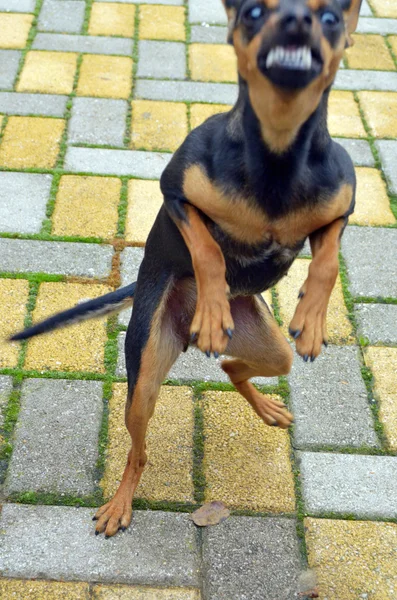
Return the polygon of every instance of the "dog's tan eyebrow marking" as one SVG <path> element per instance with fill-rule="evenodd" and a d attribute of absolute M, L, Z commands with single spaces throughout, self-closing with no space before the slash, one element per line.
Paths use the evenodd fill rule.
<path fill-rule="evenodd" d="M 307 5 L 312 11 L 316 11 L 323 7 L 326 7 L 328 4 L 328 0 L 307 0 Z"/>

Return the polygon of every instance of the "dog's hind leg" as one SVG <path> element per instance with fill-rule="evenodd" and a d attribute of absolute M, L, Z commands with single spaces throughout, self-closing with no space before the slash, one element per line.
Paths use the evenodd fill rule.
<path fill-rule="evenodd" d="M 232 383 L 244 398 L 248 401 L 255 411 L 266 424 L 286 428 L 292 423 L 293 417 L 286 409 L 283 403 L 261 394 L 248 379 L 259 376 L 270 377 L 287 374 L 291 368 L 293 357 L 292 351 L 265 303 L 257 297 L 238 297 L 231 301 L 231 309 L 233 318 L 235 322 L 235 333 L 227 348 L 226 353 L 231 356 L 237 357 L 237 359 L 223 361 L 222 368 L 228 375 Z"/>

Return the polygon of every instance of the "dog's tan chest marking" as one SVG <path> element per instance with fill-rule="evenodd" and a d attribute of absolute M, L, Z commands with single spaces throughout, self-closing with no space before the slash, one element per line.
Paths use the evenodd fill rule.
<path fill-rule="evenodd" d="M 352 187 L 347 184 L 342 185 L 333 199 L 328 200 L 315 206 L 306 206 L 291 212 L 279 219 L 271 220 L 261 208 L 245 197 L 237 195 L 233 197 L 225 195 L 207 176 L 198 164 L 190 166 L 185 173 L 184 184 L 184 193 L 189 202 L 204 213 L 224 231 L 234 239 L 240 242 L 253 245 L 273 240 L 282 246 L 293 246 L 314 231 L 330 223 L 345 214 L 349 209 L 352 198 Z"/>

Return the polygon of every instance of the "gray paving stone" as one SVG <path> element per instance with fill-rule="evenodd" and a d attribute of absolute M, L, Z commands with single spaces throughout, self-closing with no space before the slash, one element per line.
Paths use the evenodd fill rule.
<path fill-rule="evenodd" d="M 113 247 L 95 244 L 60 242 L 49 242 L 30 240 L 7 239 L 3 237 L 0 241 L 0 270 L 12 272 L 42 272 L 54 274 L 62 274 L 98 278 L 108 276 L 111 270 L 111 264 L 113 253 Z"/>
<path fill-rule="evenodd" d="M 9 504 L 3 507 L 0 523 L 2 533 L 0 541 L 0 567 L 5 577 L 35 578 L 123 583 L 142 585 L 175 586 L 198 586 L 199 560 L 195 527 L 187 514 L 141 511 L 134 511 L 132 524 L 125 532 L 107 540 L 102 536 L 95 536 L 92 519 L 95 509 L 53 506 L 28 506 Z"/>
<path fill-rule="evenodd" d="M 216 527 L 203 528 L 203 587 L 205 600 L 291 600 L 298 597 L 298 582 L 301 571 L 301 563 L 295 521 L 291 519 L 243 517 L 232 517 Z"/>
<path fill-rule="evenodd" d="M 193 25 L 191 28 L 191 42 L 208 43 L 226 43 L 227 39 L 227 28 L 225 27 L 205 25 L 204 26 L 198 25 Z"/>
<path fill-rule="evenodd" d="M 382 164 L 382 167 L 385 173 L 391 193 L 397 194 L 397 173 L 396 169 L 397 159 L 397 141 L 387 140 L 382 140 L 374 142 L 379 152 Z"/>
<path fill-rule="evenodd" d="M 21 51 L 15 50 L 5 50 L 1 49 L 0 52 L 0 89 L 11 89 L 14 83 L 18 69 L 21 56 Z"/>
<path fill-rule="evenodd" d="M 358 323 L 359 334 L 366 337 L 372 345 L 378 343 L 387 344 L 397 344 L 397 305 L 385 304 L 355 304 L 356 316 Z"/>
<path fill-rule="evenodd" d="M 132 56 L 133 41 L 129 39 L 112 37 L 98 36 L 90 36 L 50 33 L 38 33 L 33 42 L 32 48 L 42 50 L 66 51 L 96 54 L 115 55 Z"/>
<path fill-rule="evenodd" d="M 354 297 L 364 296 L 371 297 L 397 297 L 397 229 L 348 226 L 342 238 L 342 251 L 346 260 L 351 292 Z"/>
<path fill-rule="evenodd" d="M 58 117 L 63 117 L 66 109 L 66 104 L 69 97 L 61 95 L 37 94 L 6 92 L 0 93 L 0 113 L 11 115 L 38 115 Z"/>
<path fill-rule="evenodd" d="M 69 123 L 68 134 L 68 139 L 69 143 L 82 143 L 104 145 L 122 146 L 125 130 L 128 103 L 124 100 L 85 98 L 73 98 L 72 115 Z"/>
<path fill-rule="evenodd" d="M 397 19 L 387 18 L 373 18 L 364 16 L 359 19 L 357 30 L 357 33 L 377 33 L 382 35 L 393 34 L 397 34 Z"/>
<path fill-rule="evenodd" d="M 373 15 L 371 8 L 368 3 L 367 0 L 363 0 L 360 10 L 360 18 L 365 17 L 372 17 Z"/>
<path fill-rule="evenodd" d="M 144 249 L 139 247 L 127 247 L 121 254 L 121 267 L 120 269 L 122 286 L 125 286 L 137 280 L 139 268 L 144 256 Z M 119 313 L 118 318 L 120 324 L 126 327 L 128 326 L 131 314 L 131 309 L 127 309 Z"/>
<path fill-rule="evenodd" d="M 137 80 L 135 88 L 135 97 L 156 100 L 181 101 L 186 101 L 205 102 L 223 104 L 233 104 L 237 101 L 238 87 L 234 84 L 197 82 L 185 81 L 163 81 Z"/>
<path fill-rule="evenodd" d="M 358 517 L 377 518 L 397 518 L 397 457 L 320 453 L 298 452 L 298 460 L 302 481 L 305 510 L 312 514 L 318 514 L 324 512 L 332 512 L 340 514 L 353 514 Z"/>
<path fill-rule="evenodd" d="M 289 379 L 291 390 L 292 411 L 295 418 L 294 446 L 298 448 L 325 446 L 331 445 L 337 447 L 360 447 L 364 445 L 374 447 L 379 446 L 375 432 L 370 409 L 368 405 L 367 393 L 361 374 L 357 348 L 349 346 L 341 347 L 329 346 L 314 363 L 305 363 L 300 358 L 296 358 Z"/>
<path fill-rule="evenodd" d="M 186 76 L 186 48 L 184 43 L 176 42 L 149 41 L 145 40 L 139 42 L 139 59 L 137 73 L 137 77 L 146 77 L 162 79 L 184 79 Z M 162 61 L 160 57 L 166 57 Z"/>
<path fill-rule="evenodd" d="M 371 167 L 375 166 L 375 161 L 369 143 L 365 140 L 352 139 L 344 138 L 334 138 L 334 140 L 345 148 L 349 154 L 353 161 L 356 166 L 366 166 Z"/>
<path fill-rule="evenodd" d="M 6 408 L 12 388 L 12 377 L 8 376 L 0 375 L 0 427 L 2 427 L 4 423 L 4 418 L 5 416 L 4 412 Z"/>
<path fill-rule="evenodd" d="M 85 12 L 85 2 L 76 0 L 45 0 L 41 9 L 38 22 L 38 30 L 43 31 L 70 33 L 80 33 L 83 25 Z"/>
<path fill-rule="evenodd" d="M 334 87 L 335 89 L 346 90 L 364 90 L 387 91 L 397 91 L 397 73 L 388 71 L 360 70 L 346 69 L 338 72 L 335 80 Z"/>
<path fill-rule="evenodd" d="M 48 175 L 35 174 L 11 172 L 0 172 L 0 231 L 5 232 L 30 233 L 39 233 L 41 229 L 42 223 L 46 215 L 46 207 L 49 197 L 52 180 L 52 176 Z"/>
<path fill-rule="evenodd" d="M 151 179 L 158 179 L 172 157 L 170 153 L 149 152 L 125 150 L 98 149 L 74 147 L 69 147 L 66 154 L 65 161 L 65 169 L 75 172 L 102 174 L 110 174 L 124 176 L 133 176 Z"/>
<path fill-rule="evenodd" d="M 95 381 L 76 381 L 41 379 L 30 379 L 24 381 L 22 388 L 21 407 L 14 435 L 13 451 L 6 480 L 6 494 L 19 493 L 30 491 L 69 494 L 87 495 L 95 491 L 95 469 L 98 456 L 98 438 L 103 411 L 102 390 L 102 383 Z"/>
<path fill-rule="evenodd" d="M 29 13 L 33 13 L 35 9 L 35 0 L 0 0 L 0 12 L 16 12 Z"/>
<path fill-rule="evenodd" d="M 221 2 L 212 0 L 189 0 L 189 23 L 202 23 L 226 25 L 227 23 L 227 19 L 225 10 Z"/>

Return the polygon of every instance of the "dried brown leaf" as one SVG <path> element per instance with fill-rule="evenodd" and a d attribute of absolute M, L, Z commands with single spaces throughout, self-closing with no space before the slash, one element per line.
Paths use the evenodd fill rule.
<path fill-rule="evenodd" d="M 227 519 L 230 515 L 230 511 L 223 502 L 218 501 L 214 501 L 204 505 L 193 513 L 192 513 L 191 517 L 193 521 L 197 526 L 201 527 L 217 525 Z"/>

